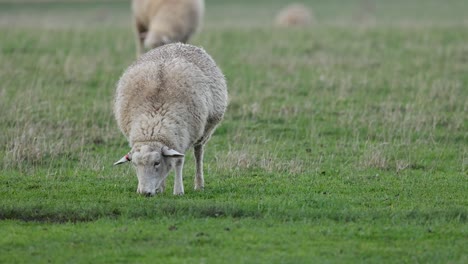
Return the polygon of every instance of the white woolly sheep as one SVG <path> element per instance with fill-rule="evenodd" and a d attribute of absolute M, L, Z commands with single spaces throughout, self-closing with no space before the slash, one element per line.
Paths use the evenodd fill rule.
<path fill-rule="evenodd" d="M 204 0 L 132 0 L 132 6 L 137 44 L 137 57 L 146 49 L 152 49 L 169 43 L 180 42 L 186 43 L 195 31 L 200 27 L 204 11 Z"/>
<path fill-rule="evenodd" d="M 313 20 L 313 16 L 311 10 L 305 6 L 301 4 L 292 4 L 286 7 L 280 11 L 275 20 L 276 25 L 283 27 L 306 26 L 310 25 Z"/>
<path fill-rule="evenodd" d="M 129 142 L 131 151 L 113 165 L 130 161 L 135 165 L 138 181 L 138 187 L 137 192 L 148 196 L 164 191 L 166 178 L 171 168 L 175 168 L 175 177 L 173 193 L 178 196 L 184 193 L 182 174 L 184 159 L 184 153 L 193 146 L 196 165 L 195 190 L 204 189 L 203 164 L 204 147 L 217 125 L 222 119 L 227 106 L 227 89 L 224 76 L 213 60 L 203 49 L 188 44 L 176 43 L 162 46 L 143 55 L 124 72 L 117 85 L 114 107 L 114 113 L 119 127 Z"/>

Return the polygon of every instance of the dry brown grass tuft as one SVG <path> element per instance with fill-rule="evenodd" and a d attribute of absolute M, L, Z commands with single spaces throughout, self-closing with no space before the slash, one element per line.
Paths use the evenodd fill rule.
<path fill-rule="evenodd" d="M 377 147 L 372 147 L 365 152 L 360 162 L 361 166 L 365 167 L 366 168 L 374 168 L 386 170 L 389 169 L 390 165 L 389 157 L 387 155 L 384 151 L 384 146 L 382 145 Z"/>
<path fill-rule="evenodd" d="M 375 145 L 367 146 L 367 147 L 359 161 L 360 167 L 364 169 L 370 168 L 388 171 L 393 171 L 399 173 L 407 169 L 416 169 L 421 168 L 421 165 L 418 165 L 411 162 L 409 155 L 402 157 L 398 157 L 398 153 L 402 153 L 402 150 L 388 143 L 382 143 Z M 398 150 L 394 149 L 397 148 Z"/>
<path fill-rule="evenodd" d="M 225 155 L 216 158 L 216 164 L 218 169 L 227 169 L 230 171 L 234 171 L 238 170 L 242 171 L 246 170 L 259 169 L 269 173 L 281 173 L 289 175 L 297 175 L 304 172 L 306 170 L 304 161 L 296 158 L 292 159 L 286 159 L 283 157 L 279 157 L 277 153 L 269 153 L 261 154 L 253 150 L 252 151 L 244 150 L 231 150 Z"/>

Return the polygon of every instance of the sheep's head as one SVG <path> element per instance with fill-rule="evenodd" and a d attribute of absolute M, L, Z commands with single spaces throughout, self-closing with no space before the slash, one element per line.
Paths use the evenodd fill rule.
<path fill-rule="evenodd" d="M 141 146 L 134 146 L 130 152 L 114 164 L 115 165 L 130 162 L 133 164 L 136 170 L 138 179 L 138 185 L 137 192 L 147 196 L 151 196 L 158 192 L 164 191 L 165 180 L 169 172 L 174 165 L 175 158 L 182 158 L 184 155 L 176 151 L 165 146 L 153 147 L 149 145 L 143 145 Z"/>
<path fill-rule="evenodd" d="M 153 32 L 151 32 L 143 36 L 143 41 L 145 49 L 148 50 L 152 49 L 168 44 L 172 42 L 170 38 L 165 34 L 157 34 Z"/>

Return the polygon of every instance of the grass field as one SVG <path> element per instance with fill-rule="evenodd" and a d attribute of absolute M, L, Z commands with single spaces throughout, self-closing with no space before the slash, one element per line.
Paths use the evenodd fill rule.
<path fill-rule="evenodd" d="M 228 81 L 230 104 L 223 122 L 207 145 L 205 161 L 206 187 L 202 193 L 193 191 L 194 162 L 192 153 L 188 154 L 184 170 L 186 195 L 180 197 L 171 195 L 172 175 L 166 193 L 150 198 L 136 195 L 137 177 L 131 166 L 112 167 L 113 163 L 129 150 L 127 142 L 118 129 L 111 110 L 115 84 L 125 68 L 136 58 L 127 1 L 17 1 L 0 0 L 0 242 L 0 263 L 129 263 L 426 263 L 468 263 L 468 1 L 457 0 L 367 1 L 305 1 L 314 11 L 317 23 L 306 29 L 279 29 L 272 26 L 274 15 L 287 1 L 208 0 L 204 29 L 190 42 L 206 49 L 221 67 Z"/>

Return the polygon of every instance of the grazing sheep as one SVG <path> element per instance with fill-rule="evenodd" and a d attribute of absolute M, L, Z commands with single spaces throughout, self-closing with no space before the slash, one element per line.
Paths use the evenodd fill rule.
<path fill-rule="evenodd" d="M 169 43 L 180 42 L 186 43 L 194 32 L 196 31 L 201 24 L 204 11 L 204 0 L 132 0 L 132 6 L 137 44 L 137 56 L 141 55 L 145 48 L 150 49 L 158 47 Z"/>
<path fill-rule="evenodd" d="M 312 12 L 305 6 L 301 4 L 291 4 L 280 11 L 275 20 L 276 25 L 283 27 L 306 26 L 310 25 L 313 20 Z"/>
<path fill-rule="evenodd" d="M 204 189 L 203 166 L 203 155 L 204 147 L 217 125 L 222 119 L 227 106 L 227 89 L 224 76 L 213 60 L 204 50 L 188 44 L 176 43 L 162 46 L 143 55 L 125 71 L 118 83 L 115 96 L 114 113 L 120 129 L 127 138 L 131 148 L 130 152 L 114 164 L 115 165 L 130 161 L 135 165 L 139 183 L 137 192 L 148 196 L 164 191 L 166 178 L 171 168 L 175 168 L 174 195 L 184 194 L 182 175 L 184 160 L 184 153 L 193 146 L 196 163 L 195 190 Z"/>

